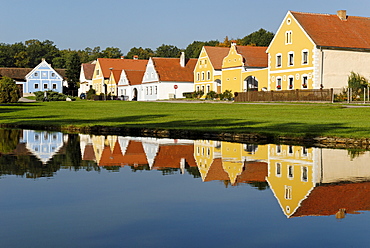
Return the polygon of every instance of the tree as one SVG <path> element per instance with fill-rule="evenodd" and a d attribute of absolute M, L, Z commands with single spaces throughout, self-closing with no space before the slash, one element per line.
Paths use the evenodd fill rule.
<path fill-rule="evenodd" d="M 176 58 L 180 56 L 180 54 L 181 50 L 177 47 L 172 45 L 168 45 L 162 44 L 161 46 L 156 49 L 155 54 L 156 57 Z"/>
<path fill-rule="evenodd" d="M 274 36 L 274 34 L 273 33 L 261 28 L 261 29 L 250 34 L 246 36 L 238 42 L 240 45 L 244 45 L 263 46 L 269 46 L 269 45 L 272 40 Z"/>
<path fill-rule="evenodd" d="M 102 51 L 102 57 L 105 58 L 121 58 L 122 54 L 123 55 L 120 49 L 119 48 L 111 47 L 107 47 L 106 49 Z"/>
<path fill-rule="evenodd" d="M 47 61 L 49 62 L 53 61 L 54 58 L 60 56 L 59 51 L 59 49 L 55 46 L 53 42 L 48 40 L 42 41 L 42 42 L 36 39 L 32 39 L 34 40 L 29 40 L 25 42 L 27 54 L 30 60 L 28 65 L 27 67 L 33 68 L 39 64 L 43 58 Z"/>
<path fill-rule="evenodd" d="M 227 35 L 222 43 L 221 42 L 216 46 L 221 47 L 230 47 L 231 45 L 231 39 L 230 41 Z"/>
<path fill-rule="evenodd" d="M 203 47 L 204 46 L 215 46 L 219 44 L 219 41 L 215 40 L 210 40 L 212 41 L 201 42 L 203 41 L 194 41 L 193 43 L 189 44 L 185 50 L 185 54 L 187 58 L 198 58 Z"/>
<path fill-rule="evenodd" d="M 138 56 L 138 59 L 149 59 L 149 58 L 154 56 L 154 54 L 153 50 L 149 48 L 145 48 L 139 47 L 140 48 L 134 47 L 130 49 L 130 50 L 125 57 L 126 58 L 131 59 L 135 56 Z"/>
<path fill-rule="evenodd" d="M 66 63 L 66 75 L 68 83 L 68 90 L 77 90 L 77 83 L 79 80 L 79 78 L 81 67 L 80 57 L 76 51 L 72 52 L 71 52 L 67 58 Z"/>
<path fill-rule="evenodd" d="M 3 77 L 0 81 L 0 102 L 3 103 L 14 103 L 18 101 L 20 97 L 20 92 L 14 80 L 8 77 Z"/>

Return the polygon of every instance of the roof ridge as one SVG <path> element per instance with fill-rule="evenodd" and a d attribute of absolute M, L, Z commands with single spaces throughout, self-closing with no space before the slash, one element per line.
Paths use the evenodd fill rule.
<path fill-rule="evenodd" d="M 303 14 L 311 15 L 324 16 L 337 16 L 337 14 L 321 13 L 304 12 L 301 11 L 289 11 L 294 14 L 294 13 Z M 348 17 L 355 18 L 361 18 L 370 19 L 370 17 L 358 16 L 347 15 Z"/>

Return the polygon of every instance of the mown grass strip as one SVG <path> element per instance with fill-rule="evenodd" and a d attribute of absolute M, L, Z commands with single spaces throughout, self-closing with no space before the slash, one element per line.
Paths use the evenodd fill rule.
<path fill-rule="evenodd" d="M 230 104 L 196 103 L 146 102 L 104 101 L 97 102 L 89 101 L 77 101 L 75 102 L 45 102 L 14 104 L 4 104 L 0 106 L 0 123 L 2 124 L 38 127 L 53 126 L 63 127 L 74 126 L 78 127 L 97 126 L 160 129 L 183 130 L 192 130 L 208 132 L 257 133 L 278 136 L 330 136 L 359 138 L 364 137 L 370 137 L 370 108 L 346 108 L 340 105 L 326 104 Z"/>

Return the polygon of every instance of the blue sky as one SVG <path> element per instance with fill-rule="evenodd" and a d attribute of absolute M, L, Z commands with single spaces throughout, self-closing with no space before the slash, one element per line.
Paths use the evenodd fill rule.
<path fill-rule="evenodd" d="M 132 1 L 116 0 L 0 0 L 1 11 L 0 34 L 0 42 L 11 44 L 18 42 L 23 42 L 30 39 L 52 40 L 59 49 L 70 49 L 75 50 L 98 46 L 104 49 L 111 46 L 120 48 L 125 55 L 132 47 L 156 48 L 162 44 L 174 45 L 180 48 L 184 48 L 195 40 L 204 41 L 217 39 L 221 41 L 226 35 L 230 38 L 241 38 L 261 28 L 275 33 L 288 10 L 307 12 L 335 14 L 337 10 L 346 9 L 348 15 L 361 16 L 370 16 L 370 0 L 312 0 L 308 1 L 286 0 L 277 1 L 269 0 L 234 0 L 222 1 L 200 0 L 173 1 L 167 0 L 136 0 Z"/>

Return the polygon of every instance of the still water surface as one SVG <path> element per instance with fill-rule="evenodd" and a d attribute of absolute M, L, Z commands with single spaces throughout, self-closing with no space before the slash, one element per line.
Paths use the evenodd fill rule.
<path fill-rule="evenodd" d="M 370 152 L 270 144 L 262 145 L 234 143 L 208 140 L 181 140 L 140 137 L 70 135 L 54 132 L 41 132 L 30 130 L 0 130 L 0 208 L 1 214 L 0 247 L 314 247 L 367 247 L 370 241 Z"/>

